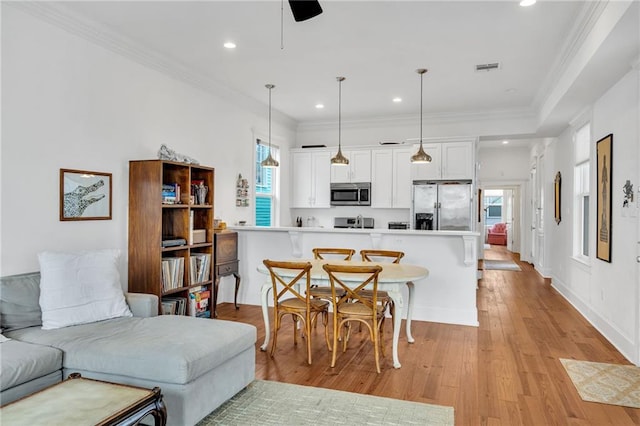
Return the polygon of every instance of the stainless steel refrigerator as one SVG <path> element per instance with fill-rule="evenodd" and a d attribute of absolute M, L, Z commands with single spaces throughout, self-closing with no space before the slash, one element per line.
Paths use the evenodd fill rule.
<path fill-rule="evenodd" d="M 412 190 L 411 229 L 470 231 L 472 226 L 473 192 L 471 181 L 414 181 Z"/>

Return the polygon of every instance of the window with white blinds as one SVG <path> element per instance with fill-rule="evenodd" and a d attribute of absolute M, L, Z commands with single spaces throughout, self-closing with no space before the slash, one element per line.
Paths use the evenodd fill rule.
<path fill-rule="evenodd" d="M 577 129 L 574 133 L 574 155 L 575 161 L 574 174 L 574 256 L 577 258 L 586 262 L 589 260 L 589 213 L 590 201 L 589 197 L 590 183 L 590 142 L 591 138 L 590 123 L 586 123 Z"/>
<path fill-rule="evenodd" d="M 269 146 L 262 140 L 256 138 L 256 150 L 255 154 L 256 162 L 255 167 L 256 169 L 255 174 L 256 178 L 255 185 L 255 210 L 256 226 L 271 226 L 275 225 L 275 216 L 277 197 L 277 168 L 266 168 L 261 166 L 261 162 L 269 155 Z M 273 158 L 279 159 L 279 152 L 278 148 L 271 145 L 271 153 Z"/>

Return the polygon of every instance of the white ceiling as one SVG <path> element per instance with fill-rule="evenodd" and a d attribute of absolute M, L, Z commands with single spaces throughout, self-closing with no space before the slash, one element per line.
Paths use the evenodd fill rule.
<path fill-rule="evenodd" d="M 319 0 L 325 12 L 305 22 L 295 23 L 286 0 L 284 6 L 284 49 L 281 49 L 281 1 L 84 1 L 63 3 L 65 7 L 183 67 L 193 74 L 264 104 L 269 99 L 265 83 L 273 83 L 273 108 L 300 123 L 335 121 L 338 113 L 338 84 L 335 76 L 346 76 L 342 89 L 342 120 L 413 115 L 419 114 L 420 80 L 415 70 L 422 67 L 430 69 L 424 77 L 424 114 L 468 114 L 506 111 L 538 114 L 544 100 L 552 89 L 553 78 L 565 61 L 580 31 L 588 30 L 590 14 L 596 3 L 583 1 L 541 1 L 528 8 L 520 7 L 517 1 L 338 1 Z M 614 59 L 626 61 L 626 69 L 638 53 L 638 39 L 614 55 Z M 475 64 L 501 63 L 498 71 L 475 72 Z M 230 39 L 237 44 L 236 50 L 227 50 L 221 45 Z M 582 83 L 582 97 L 591 98 L 589 84 Z M 324 103 L 325 109 L 315 109 L 316 103 Z M 606 70 L 599 70 L 598 75 L 601 81 Z M 404 100 L 400 103 L 391 102 L 397 96 Z M 612 55 L 604 55 L 609 62 Z"/>

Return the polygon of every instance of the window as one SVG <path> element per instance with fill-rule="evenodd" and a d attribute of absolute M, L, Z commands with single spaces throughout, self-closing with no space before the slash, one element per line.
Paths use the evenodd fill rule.
<path fill-rule="evenodd" d="M 503 222 L 502 218 L 502 214 L 503 200 L 502 190 L 486 190 L 484 199 L 485 213 L 485 226 L 491 226 L 499 222 Z"/>
<path fill-rule="evenodd" d="M 277 168 L 263 168 L 260 163 L 269 155 L 269 146 L 263 141 L 257 138 L 255 157 L 256 161 L 255 166 L 255 190 L 256 194 L 255 201 L 255 219 L 256 226 L 270 226 L 275 225 L 275 217 L 277 197 Z M 279 158 L 278 149 L 272 145 L 271 150 L 272 155 L 275 159 Z"/>
<path fill-rule="evenodd" d="M 587 123 L 576 130 L 574 136 L 574 150 L 575 154 L 574 179 L 574 254 L 577 258 L 587 261 L 589 257 L 589 206 L 590 202 L 589 195 L 590 171 L 590 123 Z"/>

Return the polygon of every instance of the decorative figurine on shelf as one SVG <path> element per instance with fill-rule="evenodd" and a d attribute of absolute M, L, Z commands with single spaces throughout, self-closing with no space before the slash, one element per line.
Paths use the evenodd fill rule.
<path fill-rule="evenodd" d="M 194 191 L 195 189 L 196 204 L 203 205 L 206 203 L 206 196 L 208 192 L 208 187 L 201 183 L 199 185 L 195 186 Z"/>
<path fill-rule="evenodd" d="M 162 144 L 158 152 L 158 158 L 162 160 L 166 160 L 198 165 L 199 163 L 197 160 L 188 156 L 178 153 L 164 144 Z"/>
<path fill-rule="evenodd" d="M 249 188 L 248 180 L 243 178 L 241 174 L 239 174 L 237 179 L 236 186 L 236 206 L 245 207 L 249 206 L 249 199 L 248 201 L 249 194 L 248 190 Z"/>

